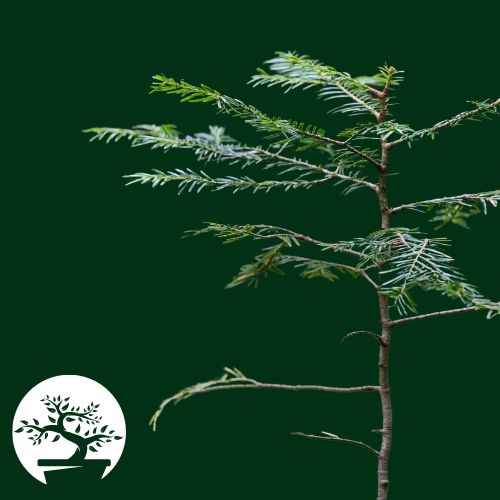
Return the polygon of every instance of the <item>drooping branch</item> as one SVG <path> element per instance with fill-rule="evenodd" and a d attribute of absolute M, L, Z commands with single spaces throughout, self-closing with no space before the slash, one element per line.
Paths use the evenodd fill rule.
<path fill-rule="evenodd" d="M 187 387 L 163 401 L 151 418 L 149 423 L 155 431 L 158 419 L 166 406 L 171 403 L 175 404 L 196 394 L 200 394 L 210 392 L 222 390 L 251 389 L 272 389 L 292 391 L 316 391 L 341 393 L 373 392 L 379 390 L 378 386 L 370 385 L 351 387 L 336 387 L 316 385 L 295 385 L 261 382 L 251 378 L 246 377 L 239 369 L 225 367 L 224 373 L 221 377 Z"/>
<path fill-rule="evenodd" d="M 375 456 L 378 460 L 379 456 L 379 452 L 372 447 L 363 442 L 355 440 L 350 439 L 342 438 L 334 434 L 328 433 L 323 430 L 321 435 L 308 434 L 300 432 L 296 432 L 290 433 L 293 435 L 307 438 L 307 439 L 331 441 L 342 442 L 354 445 L 365 449 Z"/>

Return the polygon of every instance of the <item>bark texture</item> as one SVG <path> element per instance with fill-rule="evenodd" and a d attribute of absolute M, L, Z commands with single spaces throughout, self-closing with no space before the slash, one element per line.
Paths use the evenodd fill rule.
<path fill-rule="evenodd" d="M 392 327 L 389 308 L 388 296 L 380 292 L 378 294 L 381 325 L 382 330 L 379 351 L 379 382 L 381 403 L 383 423 L 381 433 L 382 440 L 378 458 L 377 483 L 377 500 L 384 500 L 388 499 L 389 477 L 389 463 L 392 441 L 392 428 L 393 416 L 389 378 L 389 355 L 391 340 Z M 387 230 L 390 226 L 391 211 L 389 207 L 387 193 L 387 179 L 389 150 L 391 146 L 382 137 L 381 142 L 381 160 L 379 170 L 379 179 L 377 192 L 381 214 L 381 228 Z M 380 101 L 380 112 L 378 118 L 379 124 L 384 122 L 387 109 L 387 92 L 390 82 L 389 78 L 388 84 L 384 90 L 378 97 Z M 379 266 L 381 271 L 383 266 Z"/>

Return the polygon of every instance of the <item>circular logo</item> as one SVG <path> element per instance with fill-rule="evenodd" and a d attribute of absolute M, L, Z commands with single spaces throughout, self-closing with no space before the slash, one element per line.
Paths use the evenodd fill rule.
<path fill-rule="evenodd" d="M 13 443 L 18 458 L 27 471 L 38 480 L 45 484 L 62 483 L 75 485 L 101 480 L 115 467 L 124 449 L 126 430 L 125 420 L 121 409 L 115 398 L 105 387 L 91 379 L 76 375 L 63 375 L 47 379 L 32 388 L 21 401 L 15 413 L 13 424 Z"/>

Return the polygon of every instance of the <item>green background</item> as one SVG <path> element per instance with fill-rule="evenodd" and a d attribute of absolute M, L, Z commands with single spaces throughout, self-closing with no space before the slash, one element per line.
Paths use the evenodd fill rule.
<path fill-rule="evenodd" d="M 334 134 L 344 123 L 339 115 L 325 115 L 326 106 L 309 93 L 288 93 L 245 86 L 248 76 L 276 50 L 298 50 L 354 74 L 370 74 L 384 61 L 406 71 L 406 83 L 400 88 L 396 118 L 421 128 L 466 109 L 465 100 L 498 97 L 498 9 L 476 1 L 466 8 L 436 3 L 358 3 L 343 7 L 334 2 L 299 3 L 254 1 L 195 4 L 85 2 L 40 4 L 33 2 L 4 10 L 3 127 L 3 337 L 1 437 L 2 487 L 23 498 L 109 497 L 252 498 L 366 499 L 375 497 L 375 461 L 366 451 L 340 444 L 310 441 L 288 436 L 291 431 L 318 432 L 324 430 L 378 445 L 378 437 L 369 431 L 380 425 L 378 395 L 231 391 L 199 396 L 165 412 L 155 435 L 146 424 L 160 400 L 183 386 L 219 375 L 223 365 L 235 366 L 262 381 L 343 385 L 376 383 L 377 346 L 363 336 L 341 345 L 338 340 L 350 329 L 377 329 L 377 302 L 367 284 L 345 278 L 336 283 L 302 280 L 294 275 L 266 280 L 258 291 L 245 288 L 223 290 L 229 278 L 261 248 L 246 242 L 224 247 L 212 238 L 180 239 L 183 230 L 200 227 L 202 221 L 281 224 L 331 242 L 369 233 L 380 223 L 375 198 L 363 189 L 343 198 L 337 188 L 323 186 L 311 191 L 252 195 L 223 193 L 177 196 L 173 186 L 155 190 L 145 187 L 124 187 L 122 175 L 151 168 L 196 167 L 190 153 L 169 155 L 121 145 L 90 144 L 80 130 L 93 125 L 126 126 L 142 123 L 175 123 L 186 133 L 204 130 L 208 124 L 226 124 L 231 134 L 253 143 L 257 135 L 239 122 L 216 114 L 209 105 L 179 104 L 174 97 L 147 94 L 152 75 L 161 72 L 196 83 L 203 82 L 275 114 L 318 124 Z M 487 498 L 497 491 L 499 322 L 476 313 L 406 325 L 395 331 L 391 367 L 395 415 L 391 478 L 391 498 Z M 128 428 L 126 447 L 119 465 L 91 494 L 83 491 L 56 492 L 32 479 L 17 460 L 11 442 L 12 417 L 20 400 L 31 387 L 46 378 L 61 374 L 79 374 L 98 380 L 114 394 L 124 410 Z M 500 179 L 497 154 L 500 121 L 467 125 L 393 154 L 389 201 L 394 205 L 407 201 L 498 188 Z M 500 211 L 472 220 L 473 232 L 451 226 L 442 232 L 454 241 L 453 253 L 464 272 L 487 296 L 498 298 L 498 233 Z M 455 306 L 433 295 L 421 300 L 421 312 Z M 400 215 L 397 224 L 431 229 L 424 216 Z"/>

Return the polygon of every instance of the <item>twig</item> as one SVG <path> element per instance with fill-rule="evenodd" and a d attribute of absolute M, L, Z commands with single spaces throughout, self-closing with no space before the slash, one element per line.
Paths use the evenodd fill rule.
<path fill-rule="evenodd" d="M 470 307 L 456 308 L 458 309 L 447 310 L 435 312 L 419 315 L 412 316 L 390 321 L 387 323 L 389 326 L 393 326 L 405 323 L 429 318 L 468 312 L 476 311 L 486 309 L 482 306 L 468 306 Z M 496 305 L 500 305 L 500 302 L 496 304 Z"/>
<path fill-rule="evenodd" d="M 366 109 L 378 119 L 380 114 L 379 112 L 378 112 L 373 108 L 361 99 L 359 99 L 356 95 L 351 92 L 343 85 L 340 82 L 336 81 L 331 82 L 336 86 L 349 97 L 356 102 L 362 106 Z"/>
<path fill-rule="evenodd" d="M 339 437 L 329 433 L 322 433 L 325 435 L 320 435 L 308 434 L 300 432 L 293 432 L 292 435 L 303 437 L 310 439 L 322 440 L 342 442 L 352 444 L 359 447 L 363 448 L 367 450 L 371 453 L 378 459 L 379 457 L 379 452 L 367 444 L 360 441 L 349 439 Z"/>
<path fill-rule="evenodd" d="M 303 135 L 307 137 L 313 138 L 318 141 L 326 142 L 326 143 L 334 145 L 342 149 L 346 149 L 368 162 L 376 166 L 379 171 L 382 167 L 382 164 L 380 162 L 359 150 L 352 146 L 346 141 L 341 141 L 324 136 L 312 133 L 302 132 Z"/>
<path fill-rule="evenodd" d="M 295 158 L 275 154 L 268 152 L 269 156 L 289 163 L 296 164 L 321 173 L 327 176 L 333 177 L 351 182 L 368 187 L 376 192 L 377 189 L 377 185 L 373 183 L 347 175 L 332 171 L 316 165 L 313 165 L 306 161 Z M 332 139 L 328 139 L 322 136 L 311 134 L 317 139 L 321 138 L 327 142 L 338 143 L 345 144 L 340 141 L 336 141 Z M 360 155 L 367 156 L 360 152 L 359 151 Z M 350 145 L 347 149 L 351 149 Z M 347 148 L 347 145 L 343 146 Z M 263 152 L 266 150 L 260 150 Z M 372 161 L 376 163 L 375 160 Z M 364 158 L 368 159 L 369 157 Z"/>
<path fill-rule="evenodd" d="M 396 140 L 387 144 L 389 149 L 401 143 L 408 142 L 415 138 L 419 138 L 426 135 L 431 135 L 441 130 L 455 125 L 474 116 L 479 113 L 484 112 L 486 107 L 493 109 L 500 105 L 500 98 L 495 101 L 483 107 L 479 106 L 475 109 L 460 113 L 454 117 L 442 121 L 427 129 L 419 130 L 407 135 L 403 136 Z"/>
<path fill-rule="evenodd" d="M 357 330 L 359 331 L 354 331 L 349 333 L 342 337 L 341 342 L 343 342 L 347 339 L 357 335 L 367 335 L 375 339 L 382 344 L 384 344 L 385 340 L 379 335 L 369 331 L 365 330 Z"/>
<path fill-rule="evenodd" d="M 379 286 L 368 274 L 365 270 L 356 268 L 356 267 L 338 263 L 316 259 L 310 259 L 305 257 L 299 256 L 289 255 L 285 255 L 284 258 L 287 262 L 314 262 L 327 265 L 334 268 L 351 272 L 360 276 L 367 280 L 372 286 L 378 290 Z"/>
<path fill-rule="evenodd" d="M 401 205 L 390 209 L 391 214 L 397 213 L 404 210 L 411 209 L 416 209 L 421 206 L 423 207 L 436 204 L 459 203 L 470 200 L 481 200 L 489 197 L 493 198 L 500 195 L 500 190 L 489 191 L 489 192 L 469 194 L 465 194 L 447 197 L 438 198 L 411 203 Z"/>
<path fill-rule="evenodd" d="M 260 224 L 255 226 L 256 228 L 283 231 L 286 236 L 290 236 L 302 241 L 303 241 L 319 246 L 351 255 L 361 258 L 364 257 L 364 254 L 347 248 L 343 248 L 341 243 L 335 243 L 329 244 L 300 233 L 277 226 Z M 254 234 L 253 236 L 257 239 L 271 239 L 280 236 L 279 234 L 266 235 L 260 234 Z"/>

